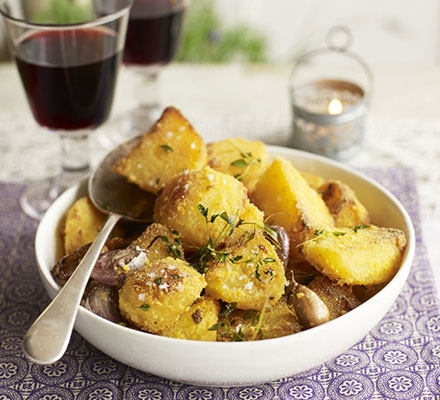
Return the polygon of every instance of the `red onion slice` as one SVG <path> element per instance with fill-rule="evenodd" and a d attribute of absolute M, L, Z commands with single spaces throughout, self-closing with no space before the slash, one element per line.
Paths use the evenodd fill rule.
<path fill-rule="evenodd" d="M 284 228 L 280 226 L 274 225 L 270 227 L 273 229 L 277 235 L 277 239 L 279 243 L 280 246 L 276 249 L 278 255 L 280 259 L 283 263 L 285 269 L 287 268 L 289 261 L 290 245 L 289 238 L 285 229 L 286 228 Z"/>
<path fill-rule="evenodd" d="M 117 304 L 116 297 L 117 299 L 117 294 L 114 288 L 99 285 L 92 288 L 87 295 L 83 303 L 86 308 L 95 314 L 100 316 L 110 321 L 117 323 L 121 322 L 121 318 Z"/>

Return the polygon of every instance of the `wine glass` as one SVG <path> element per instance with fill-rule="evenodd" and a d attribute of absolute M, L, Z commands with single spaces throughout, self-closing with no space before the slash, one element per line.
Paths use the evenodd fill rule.
<path fill-rule="evenodd" d="M 118 71 L 124 45 L 129 12 L 133 0 L 91 0 L 87 2 L 62 2 L 72 6 L 63 15 L 53 10 L 56 0 L 0 0 L 0 8 L 10 45 L 29 104 L 36 122 L 49 131 L 57 133 L 61 139 L 61 175 L 55 178 L 50 178 L 29 184 L 20 200 L 24 212 L 33 218 L 40 219 L 50 204 L 63 190 L 83 177 L 89 170 L 88 136 L 91 130 L 101 125 L 108 117 L 111 109 Z"/>
<path fill-rule="evenodd" d="M 98 141 L 105 147 L 111 147 L 149 129 L 153 122 L 157 120 L 163 108 L 160 98 L 159 77 L 161 69 L 175 58 L 177 53 L 183 28 L 185 12 L 190 0 L 134 0 L 130 13 L 129 22 L 126 38 L 123 62 L 134 74 L 138 79 L 142 80 L 142 98 L 139 98 L 140 104 L 132 111 L 129 120 L 122 121 L 122 128 L 111 131 L 102 132 L 102 136 Z"/>

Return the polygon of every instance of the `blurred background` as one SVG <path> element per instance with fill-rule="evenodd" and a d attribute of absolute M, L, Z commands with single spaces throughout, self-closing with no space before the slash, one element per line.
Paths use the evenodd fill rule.
<path fill-rule="evenodd" d="M 331 26 L 343 24 L 349 27 L 352 31 L 355 41 L 352 49 L 360 54 L 373 65 L 380 64 L 438 65 L 440 61 L 440 2 L 433 0 L 425 0 L 418 2 L 411 0 L 359 0 L 355 1 L 345 0 L 310 0 L 306 2 L 295 0 L 192 0 L 190 10 L 187 16 L 185 32 L 177 62 L 206 63 L 251 62 L 264 62 L 281 63 L 290 62 L 306 50 L 322 46 L 323 39 Z M 54 0 L 54 11 L 60 16 L 71 12 L 72 5 L 79 6 L 87 0 Z M 0 59 L 5 60 L 9 57 L 3 31 L 0 35 Z"/>

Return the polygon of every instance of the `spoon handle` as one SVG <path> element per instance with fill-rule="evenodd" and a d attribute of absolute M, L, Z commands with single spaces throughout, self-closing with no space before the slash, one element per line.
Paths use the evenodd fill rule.
<path fill-rule="evenodd" d="M 23 340 L 23 349 L 28 358 L 34 362 L 41 364 L 50 364 L 55 362 L 61 358 L 66 350 L 70 339 L 80 302 L 91 273 L 105 243 L 114 226 L 122 216 L 118 214 L 110 213 L 107 218 L 103 227 L 84 257 L 70 278 L 57 295 L 32 325 L 27 332 Z"/>

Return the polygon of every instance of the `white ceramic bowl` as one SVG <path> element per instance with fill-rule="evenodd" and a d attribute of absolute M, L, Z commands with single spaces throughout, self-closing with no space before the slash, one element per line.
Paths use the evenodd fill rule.
<path fill-rule="evenodd" d="M 132 367 L 172 380 L 199 385 L 236 386 L 270 381 L 302 372 L 314 367 L 339 354 L 363 338 L 387 312 L 398 295 L 408 275 L 415 251 L 415 234 L 410 218 L 398 200 L 380 185 L 362 174 L 334 161 L 318 156 L 295 150 L 271 146 L 269 150 L 272 156 L 281 156 L 289 160 L 300 170 L 343 181 L 352 187 L 369 211 L 374 224 L 402 229 L 406 234 L 408 242 L 401 267 L 393 279 L 377 294 L 354 310 L 334 320 L 309 330 L 280 338 L 250 342 L 200 342 L 163 337 L 123 327 L 103 319 L 80 307 L 74 328 L 88 341 L 106 354 Z M 59 289 L 50 272 L 52 266 L 56 263 L 60 241 L 59 229 L 66 211 L 80 195 L 85 193 L 85 188 L 77 185 L 66 191 L 52 205 L 39 225 L 36 237 L 36 254 L 41 278 L 49 296 L 54 297 Z"/>

